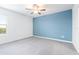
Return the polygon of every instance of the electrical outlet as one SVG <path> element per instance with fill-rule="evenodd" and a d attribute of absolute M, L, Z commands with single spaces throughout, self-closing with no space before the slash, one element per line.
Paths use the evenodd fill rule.
<path fill-rule="evenodd" d="M 64 36 L 61 36 L 61 38 L 64 38 Z"/>

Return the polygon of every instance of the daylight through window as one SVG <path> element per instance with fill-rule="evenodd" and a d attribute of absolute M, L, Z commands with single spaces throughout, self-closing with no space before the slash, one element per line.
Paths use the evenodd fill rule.
<path fill-rule="evenodd" d="M 7 26 L 6 21 L 6 17 L 2 15 L 0 15 L 0 34 L 2 34 L 6 33 L 6 24 Z"/>

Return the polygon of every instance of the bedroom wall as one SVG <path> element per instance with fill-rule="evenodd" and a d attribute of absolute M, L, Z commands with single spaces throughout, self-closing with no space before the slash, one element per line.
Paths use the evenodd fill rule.
<path fill-rule="evenodd" d="M 75 4 L 73 7 L 72 11 L 73 13 L 73 25 L 72 38 L 72 42 L 77 51 L 79 52 L 79 4 Z"/>
<path fill-rule="evenodd" d="M 2 8 L 0 8 L 0 15 L 2 15 L 6 17 L 7 21 L 7 33 L 5 34 L 0 34 L 0 44 L 13 41 L 25 38 L 32 36 L 32 17 L 23 15 L 9 10 Z"/>
<path fill-rule="evenodd" d="M 72 42 L 72 10 L 70 10 L 72 9 L 68 10 L 56 13 L 52 14 L 45 15 L 43 16 L 33 18 L 33 35 L 42 37 L 55 38 L 55 39 L 67 41 Z"/>

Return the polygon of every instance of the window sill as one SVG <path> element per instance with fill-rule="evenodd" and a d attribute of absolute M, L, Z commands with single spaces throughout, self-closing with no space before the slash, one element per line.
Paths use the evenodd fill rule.
<path fill-rule="evenodd" d="M 0 37 L 6 36 L 8 34 L 0 34 Z"/>

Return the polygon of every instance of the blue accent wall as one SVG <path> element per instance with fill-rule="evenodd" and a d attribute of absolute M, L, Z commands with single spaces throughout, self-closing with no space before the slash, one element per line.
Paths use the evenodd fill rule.
<path fill-rule="evenodd" d="M 54 38 L 68 41 L 72 41 L 72 10 L 70 10 L 72 9 L 68 10 L 56 13 L 52 14 L 50 14 L 38 17 L 34 18 L 33 19 L 33 35 L 42 36 L 43 37 Z"/>

